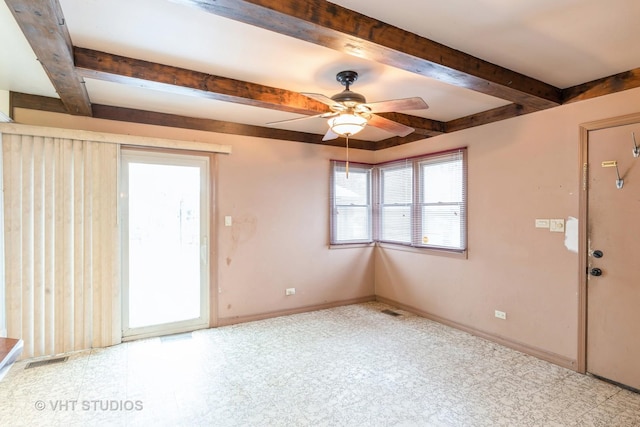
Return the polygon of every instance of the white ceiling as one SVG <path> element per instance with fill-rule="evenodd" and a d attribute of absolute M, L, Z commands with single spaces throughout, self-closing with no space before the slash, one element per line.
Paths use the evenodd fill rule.
<path fill-rule="evenodd" d="M 316 92 L 330 96 L 344 89 L 334 78 L 338 70 L 353 69 L 361 75 L 352 89 L 366 96 L 369 102 L 416 96 L 423 97 L 430 109 L 404 113 L 441 121 L 448 121 L 505 105 L 510 102 L 392 67 L 339 52 L 218 16 L 166 0 L 59 0 L 74 46 L 82 47 L 299 92 Z M 383 1 L 336 0 L 339 5 L 560 88 L 565 88 L 640 67 L 640 0 L 546 0 L 524 1 L 502 0 L 405 0 Z M 264 126 L 269 122 L 301 116 L 295 114 L 157 91 L 101 81 L 85 79 L 91 103 L 110 105 Z M 56 97 L 55 91 L 5 3 L 0 3 L 0 37 L 5 41 L 0 52 L 0 89 L 52 97 Z M 310 119 L 276 126 L 280 128 L 323 134 L 327 123 L 320 119 Z M 360 138 L 375 140 L 390 137 L 386 132 L 369 128 Z"/>

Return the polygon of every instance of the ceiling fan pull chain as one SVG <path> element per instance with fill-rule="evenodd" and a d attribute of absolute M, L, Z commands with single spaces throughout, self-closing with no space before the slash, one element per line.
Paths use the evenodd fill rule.
<path fill-rule="evenodd" d="M 349 175 L 349 137 L 347 134 L 346 139 L 346 179 L 348 179 Z"/>

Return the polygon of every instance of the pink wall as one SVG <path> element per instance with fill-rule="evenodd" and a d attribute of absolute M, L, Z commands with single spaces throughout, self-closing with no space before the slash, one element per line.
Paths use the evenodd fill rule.
<path fill-rule="evenodd" d="M 464 146 L 468 147 L 468 259 L 463 259 L 377 248 L 375 270 L 376 294 L 464 326 L 572 360 L 577 358 L 578 280 L 578 254 L 567 249 L 564 234 L 535 228 L 535 218 L 578 218 L 580 171 L 578 159 L 579 124 L 640 111 L 640 89 L 628 91 L 437 137 L 377 152 L 374 159 L 378 162 Z M 507 312 L 507 321 L 494 318 L 495 309 Z"/>
<path fill-rule="evenodd" d="M 243 316 L 374 295 L 374 267 L 373 248 L 328 249 L 329 204 L 329 159 L 343 156 L 344 149 L 297 143 L 246 139 L 233 142 L 233 154 L 219 159 L 218 211 L 221 216 L 230 215 L 235 219 L 233 227 L 219 227 L 219 317 Z M 351 157 L 357 156 L 362 161 L 370 161 L 374 153 L 353 151 Z M 296 287 L 296 296 L 285 296 L 285 288 Z"/>
<path fill-rule="evenodd" d="M 23 123 L 190 140 L 199 140 L 232 145 L 233 154 L 219 157 L 217 187 L 218 280 L 217 307 L 221 321 L 370 296 L 376 294 L 461 325 L 572 360 L 577 357 L 578 254 L 565 248 L 564 234 L 534 228 L 534 218 L 578 218 L 578 191 L 580 176 L 578 161 L 578 124 L 640 111 L 640 88 L 376 152 L 352 150 L 353 161 L 378 162 L 464 146 L 468 147 L 469 251 L 466 259 L 380 248 L 328 249 L 329 159 L 344 156 L 340 148 L 122 123 L 19 110 L 16 119 Z M 507 312 L 507 321 L 494 318 L 494 309 Z M 286 298 L 284 289 L 295 286 L 297 295 Z M 224 227 L 225 215 L 233 216 L 233 227 Z"/>

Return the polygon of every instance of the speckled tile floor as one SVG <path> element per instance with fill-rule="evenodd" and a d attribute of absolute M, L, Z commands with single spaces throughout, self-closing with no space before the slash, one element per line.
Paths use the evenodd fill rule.
<path fill-rule="evenodd" d="M 396 318 L 379 312 L 389 306 L 378 303 L 368 303 L 195 332 L 190 339 L 162 341 L 155 338 L 70 355 L 68 362 L 24 370 L 27 360 L 15 364 L 0 385 L 0 426 L 182 426 L 553 426 L 640 426 L 640 396 L 596 379 L 567 370 L 454 329 L 408 314 Z"/>

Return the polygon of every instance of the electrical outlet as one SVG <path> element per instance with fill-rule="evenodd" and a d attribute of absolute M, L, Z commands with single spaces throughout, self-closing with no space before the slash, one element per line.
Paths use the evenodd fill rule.
<path fill-rule="evenodd" d="M 495 310 L 495 317 L 504 320 L 506 320 L 506 312 L 501 311 L 497 310 Z"/>
<path fill-rule="evenodd" d="M 295 295 L 296 291 L 296 289 L 294 288 L 287 288 L 285 291 L 285 295 L 288 296 Z"/>

